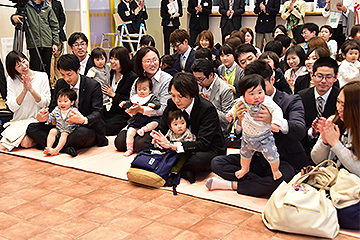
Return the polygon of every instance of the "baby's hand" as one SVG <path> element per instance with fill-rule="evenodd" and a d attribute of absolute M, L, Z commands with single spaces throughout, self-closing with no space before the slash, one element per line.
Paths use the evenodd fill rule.
<path fill-rule="evenodd" d="M 280 130 L 280 126 L 276 124 L 271 124 L 270 128 L 271 130 L 271 131 L 275 132 L 279 132 Z"/>
<path fill-rule="evenodd" d="M 126 101 L 122 101 L 121 103 L 120 101 L 119 107 L 122 108 L 123 108 L 123 107 L 126 103 Z"/>
<path fill-rule="evenodd" d="M 154 108 L 155 106 L 155 104 L 153 103 L 149 103 L 147 106 L 151 108 Z"/>
<path fill-rule="evenodd" d="M 234 121 L 233 120 L 233 116 L 231 111 L 230 111 L 225 115 L 227 116 L 225 116 L 227 121 L 230 122 Z"/>

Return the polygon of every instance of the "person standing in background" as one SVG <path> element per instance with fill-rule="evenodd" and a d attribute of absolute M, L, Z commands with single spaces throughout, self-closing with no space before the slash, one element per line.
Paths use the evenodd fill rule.
<path fill-rule="evenodd" d="M 40 60 L 35 48 L 35 44 L 39 51 L 41 59 L 45 67 L 45 71 L 49 77 L 50 73 L 50 66 L 52 53 L 58 52 L 57 46 L 59 43 L 59 36 L 58 32 L 59 28 L 59 24 L 56 16 L 52 8 L 45 3 L 44 0 L 29 0 L 26 5 L 25 8 L 27 15 L 27 21 L 33 35 L 35 42 L 33 42 L 29 31 L 26 26 L 24 26 L 26 38 L 26 44 L 29 51 L 30 59 L 30 69 L 37 71 L 44 71 Z M 11 16 L 11 21 L 14 25 L 17 24 L 23 24 L 23 17 L 17 13 Z"/>
<path fill-rule="evenodd" d="M 187 11 L 191 14 L 189 27 L 190 25 L 190 40 L 189 44 L 192 48 L 196 46 L 196 41 L 198 34 L 202 32 L 204 30 L 208 30 L 209 26 L 209 14 L 211 13 L 212 9 L 212 0 L 188 0 L 188 4 Z"/>
<path fill-rule="evenodd" d="M 65 24 L 66 20 L 63 7 L 60 1 L 56 0 L 46 0 L 46 3 L 50 6 L 51 6 L 56 16 L 59 23 L 59 36 L 60 40 L 58 46 L 58 51 L 52 55 L 51 61 L 50 72 L 50 78 L 51 88 L 54 88 L 56 83 L 57 79 L 61 78 L 61 74 L 59 70 L 57 68 L 57 63 L 60 57 L 63 55 L 64 51 L 64 42 L 67 41 L 66 35 L 64 29 Z"/>
<path fill-rule="evenodd" d="M 325 24 L 331 26 L 334 30 L 333 39 L 337 40 L 338 48 L 339 50 L 341 46 L 345 41 L 346 37 L 350 35 L 350 31 L 354 23 L 354 8 L 355 0 L 343 0 L 342 3 L 344 4 L 337 4 L 336 6 L 338 11 L 333 11 L 330 7 L 330 0 L 326 0 L 326 6 L 322 10 L 322 14 L 327 20 Z"/>
<path fill-rule="evenodd" d="M 256 47 L 260 49 L 262 51 L 264 45 L 268 42 L 273 39 L 272 38 L 272 31 L 274 28 L 276 24 L 276 16 L 279 12 L 280 6 L 280 0 L 256 0 L 254 11 L 254 13 L 259 15 L 258 16 L 257 21 L 255 26 L 256 38 Z M 264 43 L 264 38 L 265 40 L 265 44 Z"/>
<path fill-rule="evenodd" d="M 220 25 L 222 36 L 222 43 L 226 42 L 225 41 L 225 36 L 229 35 L 233 30 L 239 30 L 241 27 L 241 15 L 244 13 L 245 9 L 245 0 L 220 0 L 219 5 L 219 11 L 221 15 L 221 18 Z"/>
<path fill-rule="evenodd" d="M 160 14 L 162 18 L 162 20 L 161 24 L 163 27 L 164 46 L 165 50 L 165 55 L 169 55 L 170 53 L 170 40 L 169 42 L 170 35 L 174 30 L 179 29 L 180 23 L 179 18 L 183 16 L 182 4 L 181 0 L 162 0 L 161 3 Z"/>

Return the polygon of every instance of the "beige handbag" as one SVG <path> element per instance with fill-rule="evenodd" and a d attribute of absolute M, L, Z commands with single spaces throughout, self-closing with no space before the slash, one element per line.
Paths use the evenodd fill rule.
<path fill-rule="evenodd" d="M 311 175 L 324 174 L 317 171 L 318 167 L 325 162 L 331 162 L 336 165 L 334 162 L 327 160 L 320 164 L 308 173 L 301 176 L 301 173 L 296 175 L 289 184 L 283 181 L 273 193 L 268 201 L 262 214 L 262 218 L 265 225 L 272 230 L 278 230 L 286 232 L 322 237 L 329 238 L 335 238 L 339 231 L 339 227 L 336 210 L 330 199 L 327 198 L 324 189 L 335 179 L 330 179 L 330 181 L 319 190 L 316 189 L 308 184 L 303 182 Z"/>

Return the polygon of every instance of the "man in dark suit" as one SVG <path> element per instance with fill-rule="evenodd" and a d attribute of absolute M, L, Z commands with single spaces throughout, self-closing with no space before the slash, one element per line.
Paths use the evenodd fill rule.
<path fill-rule="evenodd" d="M 88 39 L 84 33 L 80 32 L 75 32 L 73 33 L 72 33 L 68 40 L 68 43 L 69 47 L 73 53 L 77 56 L 80 62 L 80 74 L 85 75 L 85 77 L 88 71 L 93 65 L 93 63 L 88 52 Z"/>
<path fill-rule="evenodd" d="M 209 14 L 211 13 L 212 9 L 212 0 L 188 0 L 188 4 L 187 11 L 191 14 L 189 27 L 190 25 L 190 46 L 195 47 L 196 45 L 196 39 L 199 33 L 200 33 L 204 30 L 208 30 L 209 26 Z"/>
<path fill-rule="evenodd" d="M 261 153 L 256 152 L 252 159 L 249 172 L 242 179 L 237 179 L 234 173 L 240 169 L 240 157 L 238 154 L 225 156 L 218 156 L 213 159 L 211 163 L 211 167 L 214 172 L 226 180 L 222 180 L 215 178 L 208 179 L 207 186 L 210 190 L 219 189 L 227 189 L 236 190 L 240 194 L 255 196 L 269 196 L 277 187 L 283 181 L 290 181 L 295 174 L 295 172 L 300 170 L 303 166 L 307 166 L 309 162 L 300 141 L 306 135 L 306 130 L 304 116 L 304 108 L 298 95 L 290 95 L 280 91 L 273 87 L 274 81 L 271 68 L 268 64 L 257 60 L 245 67 L 245 75 L 252 74 L 260 74 L 264 77 L 266 85 L 266 95 L 271 96 L 275 102 L 281 107 L 285 121 L 280 126 L 281 132 L 273 133 L 280 158 L 280 166 L 279 168 L 283 175 L 280 179 L 274 181 L 272 176 L 271 169 Z M 271 116 L 266 108 L 263 108 L 258 115 L 254 115 L 257 120 L 271 123 Z M 241 118 L 246 108 L 239 106 L 237 112 L 237 116 Z"/>
<path fill-rule="evenodd" d="M 220 25 L 222 36 L 222 41 L 224 44 L 225 38 L 225 36 L 229 34 L 234 30 L 239 30 L 241 27 L 241 15 L 244 13 L 245 9 L 245 0 L 220 0 L 219 5 L 219 11 L 221 15 L 221 18 Z"/>
<path fill-rule="evenodd" d="M 219 119 L 216 108 L 207 100 L 200 96 L 196 77 L 188 73 L 179 73 L 174 76 L 169 85 L 169 89 L 171 93 L 171 99 L 168 100 L 166 108 L 161 119 L 159 127 L 160 131 L 151 133 L 154 141 L 155 145 L 163 149 L 170 149 L 181 154 L 184 153 L 187 158 L 182 170 L 181 176 L 186 179 L 191 183 L 195 182 L 195 173 L 203 172 L 210 170 L 210 163 L 212 158 L 220 154 L 225 154 L 226 150 L 224 138 L 222 134 Z M 188 123 L 188 127 L 196 137 L 196 141 L 188 142 L 169 142 L 164 136 L 169 129 L 167 119 L 169 112 L 175 110 L 181 110 Z"/>
<path fill-rule="evenodd" d="M 189 46 L 190 35 L 189 34 L 186 30 L 182 29 L 178 29 L 174 31 L 173 31 L 170 36 L 170 42 L 176 52 L 172 55 L 176 60 L 173 67 L 180 72 L 188 72 L 192 73 L 191 67 L 192 65 L 195 61 L 196 60 L 195 55 L 196 50 L 195 50 Z"/>
<path fill-rule="evenodd" d="M 80 68 L 80 64 L 78 58 L 72 54 L 65 54 L 59 60 L 58 67 L 63 77 L 57 81 L 50 105 L 48 109 L 45 107 L 38 112 L 37 117 L 38 123 L 30 124 L 27 130 L 27 134 L 44 148 L 46 146 L 47 136 L 51 128 L 56 127 L 53 125 L 45 125 L 44 123 L 47 119 L 50 113 L 57 105 L 57 101 L 56 96 L 59 90 L 63 88 L 71 88 L 75 90 L 77 94 L 77 100 L 74 102 L 80 113 L 69 112 L 69 121 L 80 125 L 73 133 L 69 135 L 66 143 L 62 151 L 73 156 L 77 155 L 76 149 L 94 146 L 95 145 L 102 146 L 106 146 L 108 142 L 105 136 L 105 124 L 102 119 L 103 99 L 100 84 L 96 81 L 79 74 Z"/>
<path fill-rule="evenodd" d="M 319 59 L 314 63 L 313 70 L 312 80 L 314 87 L 301 90 L 298 93 L 302 99 L 305 110 L 305 119 L 307 131 L 307 134 L 302 141 L 302 143 L 308 156 L 311 160 L 310 153 L 312 148 L 316 142 L 319 134 L 318 124 L 320 116 L 327 118 L 332 115 L 335 114 L 337 98 L 339 90 L 334 84 L 337 80 L 338 69 L 338 65 L 336 61 L 329 57 L 324 57 Z"/>
<path fill-rule="evenodd" d="M 180 23 L 179 18 L 183 16 L 182 1 L 180 0 L 175 0 L 177 7 L 177 12 L 175 8 L 171 8 L 171 6 L 169 10 L 169 5 L 170 1 L 168 0 L 162 0 L 161 3 L 160 15 L 162 19 L 161 25 L 163 26 L 164 46 L 165 50 L 165 55 L 169 55 L 170 53 L 170 35 L 174 30 L 179 29 Z M 170 11 L 170 9 L 175 9 L 175 10 Z"/>
<path fill-rule="evenodd" d="M 264 38 L 266 43 L 272 40 L 272 32 L 276 24 L 276 16 L 279 12 L 280 6 L 280 0 L 257 0 L 255 3 L 254 13 L 259 15 L 258 16 L 257 21 L 255 26 L 256 38 L 256 47 L 257 47 L 261 50 L 263 49 L 264 43 Z"/>

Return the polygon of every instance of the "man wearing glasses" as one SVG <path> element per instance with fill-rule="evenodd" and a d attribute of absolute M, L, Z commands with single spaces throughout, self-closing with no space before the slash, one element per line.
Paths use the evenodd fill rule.
<path fill-rule="evenodd" d="M 335 113 L 337 97 L 339 90 L 334 84 L 337 80 L 338 69 L 338 65 L 336 61 L 329 57 L 319 58 L 314 64 L 313 69 L 312 80 L 314 87 L 301 90 L 298 93 L 302 99 L 305 110 L 305 119 L 307 131 L 307 135 L 302 141 L 302 145 L 304 146 L 307 156 L 310 158 L 311 149 L 316 142 L 319 135 L 319 128 L 318 124 L 321 117 L 327 118 Z"/>
<path fill-rule="evenodd" d="M 226 120 L 226 116 L 227 112 L 231 109 L 233 105 L 234 95 L 232 90 L 230 86 L 217 75 L 215 74 L 213 64 L 209 60 L 205 59 L 197 59 L 192 66 L 193 75 L 197 78 L 197 82 L 199 86 L 199 94 L 204 98 L 210 101 L 215 107 L 217 111 L 219 117 L 221 129 L 225 137 L 228 137 L 229 133 L 229 129 L 230 123 Z"/>
<path fill-rule="evenodd" d="M 191 68 L 192 64 L 196 61 L 195 54 L 196 50 L 195 50 L 189 46 L 190 35 L 189 34 L 186 30 L 182 29 L 178 29 L 174 31 L 173 31 L 170 36 L 170 42 L 172 46 L 176 52 L 172 55 L 176 60 L 174 64 L 174 68 L 178 70 L 178 72 L 188 72 L 192 73 Z"/>
<path fill-rule="evenodd" d="M 88 71 L 92 66 L 93 68 L 93 63 L 90 58 L 90 56 L 88 53 L 88 39 L 84 33 L 80 32 L 75 32 L 73 33 L 72 33 L 68 40 L 68 43 L 69 47 L 73 53 L 77 56 L 80 62 L 80 74 L 85 75 L 86 75 Z"/>
<path fill-rule="evenodd" d="M 305 41 L 305 44 L 301 45 L 304 50 L 306 54 L 308 50 L 308 43 L 310 39 L 317 36 L 319 32 L 319 28 L 317 24 L 313 23 L 305 23 L 302 28 L 302 35 Z"/>

